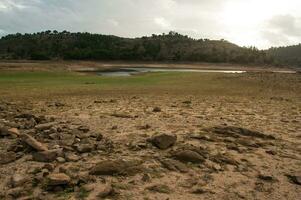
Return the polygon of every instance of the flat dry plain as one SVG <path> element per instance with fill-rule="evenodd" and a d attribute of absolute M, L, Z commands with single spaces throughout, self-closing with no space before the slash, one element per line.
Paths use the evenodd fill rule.
<path fill-rule="evenodd" d="M 7 63 L 0 66 L 0 199 L 142 199 L 146 200 L 215 199 L 283 199 L 294 200 L 301 198 L 301 73 L 291 74 L 274 73 L 259 71 L 239 74 L 203 73 L 152 73 L 128 77 L 103 77 L 73 72 L 73 67 L 60 67 L 59 63 L 42 67 L 37 63 Z"/>

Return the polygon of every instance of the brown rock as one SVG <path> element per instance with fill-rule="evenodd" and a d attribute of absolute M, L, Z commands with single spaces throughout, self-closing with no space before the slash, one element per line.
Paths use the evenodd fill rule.
<path fill-rule="evenodd" d="M 301 185 L 301 174 L 299 175 L 287 175 L 287 176 L 292 183 L 299 185 Z"/>
<path fill-rule="evenodd" d="M 66 185 L 70 183 L 71 180 L 69 176 L 63 173 L 59 173 L 55 174 L 50 174 L 47 178 L 47 185 L 50 186 Z"/>
<path fill-rule="evenodd" d="M 58 123 L 54 122 L 49 122 L 51 123 L 46 123 L 37 125 L 36 124 L 35 129 L 41 131 L 46 130 L 51 128 Z"/>
<path fill-rule="evenodd" d="M 159 107 L 154 107 L 153 110 L 153 112 L 161 112 L 161 108 Z"/>
<path fill-rule="evenodd" d="M 24 176 L 20 174 L 14 174 L 11 178 L 10 183 L 12 187 L 19 187 L 21 186 L 29 180 L 28 177 Z"/>
<path fill-rule="evenodd" d="M 176 135 L 172 134 L 157 134 L 159 135 L 155 135 L 151 138 L 149 140 L 152 144 L 158 148 L 163 150 L 168 148 L 174 145 L 177 139 Z"/>
<path fill-rule="evenodd" d="M 147 189 L 151 191 L 160 193 L 164 193 L 168 194 L 172 192 L 170 188 L 166 185 L 160 184 L 155 184 L 157 185 L 153 185 L 146 188 Z"/>
<path fill-rule="evenodd" d="M 92 144 L 79 144 L 76 148 L 78 152 L 82 153 L 86 153 L 90 152 L 94 149 L 94 145 Z"/>
<path fill-rule="evenodd" d="M 114 193 L 113 186 L 112 188 L 111 184 L 96 184 L 93 186 L 94 188 L 93 190 L 86 199 L 87 200 L 96 200 L 101 199 L 113 194 Z"/>
<path fill-rule="evenodd" d="M 129 172 L 134 173 L 138 171 L 139 171 L 139 166 L 143 163 L 139 160 L 125 160 L 119 159 L 121 160 L 108 160 L 102 161 L 97 164 L 90 170 L 90 174 L 95 175 L 112 175 L 116 174 Z"/>
<path fill-rule="evenodd" d="M 27 134 L 24 133 L 20 135 L 23 142 L 24 142 L 33 148 L 38 151 L 46 151 L 49 149 L 46 146 L 35 139 L 31 136 Z"/>
<path fill-rule="evenodd" d="M 194 151 L 190 150 L 181 150 L 179 151 L 175 153 L 174 153 L 173 157 L 178 160 L 183 162 L 200 163 L 205 161 L 204 157 L 202 156 L 198 153 Z"/>
<path fill-rule="evenodd" d="M 7 164 L 12 162 L 16 160 L 17 158 L 17 157 L 15 153 L 10 151 L 11 152 L 0 153 L 0 164 Z"/>
<path fill-rule="evenodd" d="M 60 149 L 54 149 L 56 150 L 51 150 L 36 152 L 33 154 L 33 158 L 35 161 L 44 162 L 51 162 L 55 160 L 56 160 L 56 158 L 60 155 L 62 150 Z"/>
<path fill-rule="evenodd" d="M 176 160 L 169 159 L 165 159 L 160 161 L 164 167 L 168 169 L 168 170 L 175 171 L 179 171 L 183 173 L 185 173 L 189 171 L 189 170 L 186 166 L 186 165 L 181 162 L 180 162 Z"/>
<path fill-rule="evenodd" d="M 7 128 L 3 127 L 0 127 L 0 136 L 6 136 L 10 135 L 10 134 Z"/>
<path fill-rule="evenodd" d="M 65 153 L 65 159 L 68 161 L 75 162 L 79 160 L 81 158 L 79 156 L 74 153 L 70 152 L 66 152 L 68 153 Z"/>
<path fill-rule="evenodd" d="M 11 135 L 18 136 L 16 137 L 20 136 L 20 133 L 18 129 L 16 128 L 10 128 L 12 129 L 8 129 L 8 131 Z"/>

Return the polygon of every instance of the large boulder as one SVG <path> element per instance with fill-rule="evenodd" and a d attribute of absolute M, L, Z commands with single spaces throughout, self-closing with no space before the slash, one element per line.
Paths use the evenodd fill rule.
<path fill-rule="evenodd" d="M 162 133 L 164 134 L 159 134 L 155 135 L 151 138 L 149 140 L 152 144 L 158 148 L 163 150 L 167 149 L 175 144 L 176 140 L 177 140 L 177 136 L 173 134 L 168 134 Z"/>

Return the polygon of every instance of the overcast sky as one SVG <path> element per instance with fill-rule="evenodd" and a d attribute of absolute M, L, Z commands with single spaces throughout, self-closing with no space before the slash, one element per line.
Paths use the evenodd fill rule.
<path fill-rule="evenodd" d="M 0 36 L 18 32 L 24 33 L 37 32 L 44 30 L 65 30 L 77 32 L 81 32 L 86 31 L 95 33 L 110 34 L 127 37 L 136 37 L 167 32 L 171 30 L 196 38 L 225 39 L 240 45 L 245 46 L 255 45 L 259 48 L 267 48 L 271 46 L 278 46 L 296 44 L 301 42 L 301 0 L 0 0 Z"/>

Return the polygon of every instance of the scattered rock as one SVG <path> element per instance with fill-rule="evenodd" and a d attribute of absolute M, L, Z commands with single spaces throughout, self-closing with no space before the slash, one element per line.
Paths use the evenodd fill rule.
<path fill-rule="evenodd" d="M 70 183 L 71 179 L 69 176 L 63 173 L 59 173 L 55 174 L 50 174 L 47 178 L 47 185 L 50 186 L 66 185 Z"/>
<path fill-rule="evenodd" d="M 245 136 L 258 138 L 263 139 L 275 139 L 275 137 L 271 135 L 267 135 L 259 132 L 258 131 L 254 131 L 247 129 L 239 127 L 229 126 L 218 126 L 216 127 L 211 128 L 213 129 L 208 129 L 210 130 L 217 134 L 229 136 L 234 137 Z"/>
<path fill-rule="evenodd" d="M 87 126 L 80 126 L 79 125 L 78 130 L 84 132 L 85 133 L 89 132 L 90 128 Z"/>
<path fill-rule="evenodd" d="M 176 152 L 173 155 L 174 158 L 182 162 L 201 163 L 205 161 L 205 160 L 203 156 L 196 152 L 191 150 L 181 150 Z"/>
<path fill-rule="evenodd" d="M 62 149 L 56 149 L 54 150 L 50 150 L 37 152 L 33 153 L 33 158 L 35 161 L 42 162 L 51 162 L 55 160 L 56 160 L 56 158 L 62 154 Z"/>
<path fill-rule="evenodd" d="M 21 114 L 16 116 L 15 118 L 23 118 L 28 120 L 37 118 L 35 116 L 35 115 L 28 113 L 23 113 Z"/>
<path fill-rule="evenodd" d="M 65 158 L 61 157 L 57 157 L 56 160 L 60 163 L 65 163 L 66 162 Z"/>
<path fill-rule="evenodd" d="M 51 123 L 40 124 L 35 126 L 35 129 L 41 131 L 49 129 L 58 124 L 55 122 L 49 122 Z"/>
<path fill-rule="evenodd" d="M 8 132 L 12 135 L 19 137 L 20 135 L 20 133 L 18 129 L 16 128 L 10 128 L 12 129 L 8 129 Z"/>
<path fill-rule="evenodd" d="M 299 185 L 301 185 L 301 175 L 286 175 L 292 183 Z"/>
<path fill-rule="evenodd" d="M 111 116 L 119 118 L 132 118 L 134 117 L 128 114 L 120 113 L 114 113 L 112 114 L 111 115 Z"/>
<path fill-rule="evenodd" d="M 261 173 L 258 175 L 258 177 L 259 179 L 270 182 L 274 182 L 278 180 L 277 179 L 270 175 L 265 174 Z"/>
<path fill-rule="evenodd" d="M 0 136 L 6 136 L 10 135 L 10 134 L 7 128 L 3 127 L 0 127 Z"/>
<path fill-rule="evenodd" d="M 95 148 L 93 144 L 78 144 L 76 147 L 77 151 L 80 153 L 86 153 L 90 152 Z"/>
<path fill-rule="evenodd" d="M 154 107 L 153 110 L 153 112 L 161 112 L 161 108 L 159 107 Z"/>
<path fill-rule="evenodd" d="M 168 169 L 168 170 L 175 171 L 179 171 L 183 173 L 185 173 L 189 171 L 189 170 L 186 166 L 186 165 L 181 162 L 180 162 L 176 160 L 168 159 L 164 159 L 160 161 L 164 167 Z"/>
<path fill-rule="evenodd" d="M 176 140 L 177 140 L 177 136 L 173 134 L 158 134 L 156 135 L 155 135 L 151 138 L 149 140 L 152 144 L 158 148 L 163 150 L 167 149 L 175 144 Z"/>
<path fill-rule="evenodd" d="M 23 187 L 15 187 L 17 188 L 9 189 L 7 192 L 7 198 L 10 199 L 9 197 L 13 197 L 11 198 L 13 199 L 20 199 L 18 198 L 22 196 L 25 195 L 26 191 L 25 192 Z"/>
<path fill-rule="evenodd" d="M 31 136 L 27 134 L 24 133 L 20 135 L 23 142 L 24 142 L 33 148 L 38 151 L 46 151 L 49 149 L 46 146 L 35 139 Z"/>
<path fill-rule="evenodd" d="M 0 164 L 7 164 L 12 162 L 16 160 L 17 158 L 17 157 L 16 153 L 9 151 L 11 152 L 0 153 Z"/>
<path fill-rule="evenodd" d="M 273 150 L 266 150 L 266 153 L 272 155 L 277 155 L 277 151 Z"/>
<path fill-rule="evenodd" d="M 16 188 L 14 187 L 19 187 L 21 186 L 29 180 L 29 178 L 21 174 L 14 174 L 11 178 L 10 183 L 11 187 Z"/>
<path fill-rule="evenodd" d="M 212 156 L 210 159 L 215 162 L 222 164 L 224 164 L 235 165 L 235 166 L 239 165 L 239 162 L 234 159 L 231 155 L 225 154 L 219 154 Z"/>
<path fill-rule="evenodd" d="M 167 185 L 161 184 L 155 184 L 157 185 L 153 185 L 146 188 L 148 190 L 155 192 L 168 194 L 172 192 L 172 191 Z"/>
<path fill-rule="evenodd" d="M 95 175 L 111 175 L 123 173 L 135 173 L 139 171 L 140 165 L 143 163 L 139 160 L 125 160 L 119 159 L 117 160 L 108 160 L 102 161 L 97 164 L 90 170 L 90 174 Z"/>
<path fill-rule="evenodd" d="M 90 193 L 86 199 L 87 200 L 95 200 L 104 198 L 114 194 L 114 190 L 111 184 L 103 184 L 97 183 L 99 184 L 94 184 L 94 188 L 92 192 Z"/>
<path fill-rule="evenodd" d="M 74 162 L 78 161 L 80 158 L 79 156 L 72 152 L 68 152 L 66 153 L 65 154 L 65 158 L 67 161 Z"/>

